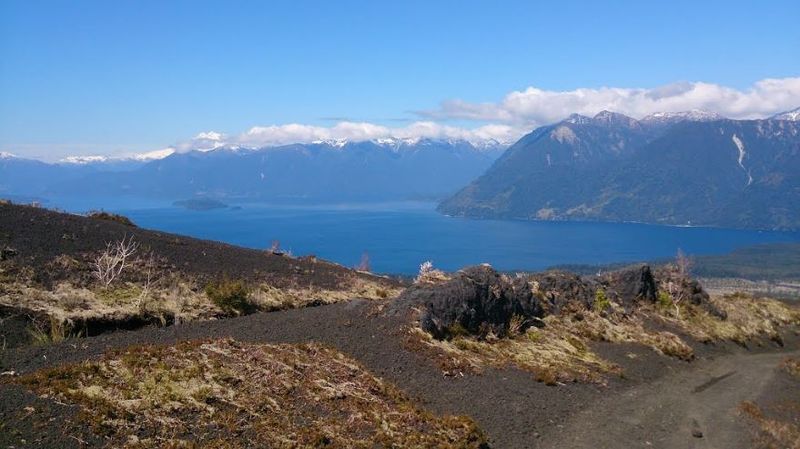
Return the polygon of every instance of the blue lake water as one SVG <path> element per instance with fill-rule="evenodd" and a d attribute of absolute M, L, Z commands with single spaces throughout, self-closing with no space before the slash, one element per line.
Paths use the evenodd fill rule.
<path fill-rule="evenodd" d="M 243 204 L 240 209 L 221 209 L 206 211 L 192 211 L 157 202 L 128 201 L 122 203 L 117 199 L 104 209 L 125 214 L 142 227 L 262 249 L 270 247 L 272 240 L 280 240 L 281 247 L 297 255 L 311 254 L 349 266 L 358 264 L 364 252 L 368 254 L 374 272 L 414 274 L 421 262 L 429 260 L 442 269 L 455 270 L 468 265 L 486 262 L 501 270 L 537 270 L 560 264 L 597 264 L 649 260 L 673 256 L 679 248 L 691 255 L 726 253 L 734 249 L 759 243 L 800 241 L 800 233 L 748 231 L 710 228 L 673 227 L 636 224 L 478 220 L 448 217 L 436 213 L 432 203 L 405 203 L 331 206 L 275 206 L 260 204 Z M 85 211 L 98 205 L 62 200 L 49 205 L 73 211 Z"/>

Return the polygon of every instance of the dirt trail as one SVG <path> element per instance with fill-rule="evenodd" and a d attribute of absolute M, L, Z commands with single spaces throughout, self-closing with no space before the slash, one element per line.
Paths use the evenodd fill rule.
<path fill-rule="evenodd" d="M 786 356 L 800 356 L 800 350 L 791 352 L 769 353 L 740 353 L 697 361 L 692 368 L 671 373 L 652 383 L 641 384 L 618 395 L 607 396 L 574 416 L 560 428 L 560 432 L 550 434 L 548 438 L 540 443 L 540 447 L 561 448 L 627 448 L 734 449 L 751 447 L 751 436 L 745 422 L 737 416 L 737 407 L 743 401 L 756 399 L 773 381 L 778 363 Z"/>

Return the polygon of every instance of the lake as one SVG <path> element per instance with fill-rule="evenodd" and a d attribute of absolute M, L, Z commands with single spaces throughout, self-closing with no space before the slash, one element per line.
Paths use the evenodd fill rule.
<path fill-rule="evenodd" d="M 281 248 L 299 256 L 311 254 L 349 266 L 357 266 L 364 252 L 368 254 L 373 271 L 381 273 L 415 274 L 420 263 L 429 260 L 438 268 L 450 270 L 485 262 L 501 270 L 538 270 L 560 264 L 600 264 L 658 259 L 673 256 L 679 248 L 691 255 L 726 253 L 734 249 L 760 243 L 800 241 L 800 233 L 753 231 L 707 228 L 674 227 L 638 224 L 570 222 L 542 222 L 499 220 L 477 220 L 444 216 L 437 213 L 433 203 L 398 203 L 325 206 L 280 206 L 261 204 L 242 204 L 240 208 L 192 211 L 162 203 L 118 200 L 101 202 L 116 205 L 105 210 L 122 213 L 142 227 L 262 249 L 269 248 L 274 240 L 279 241 Z M 74 200 L 55 200 L 51 205 L 73 211 L 85 211 L 97 205 Z"/>

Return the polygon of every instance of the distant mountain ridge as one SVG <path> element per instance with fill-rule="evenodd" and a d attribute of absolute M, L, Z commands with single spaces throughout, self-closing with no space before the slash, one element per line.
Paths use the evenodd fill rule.
<path fill-rule="evenodd" d="M 491 165 L 506 147 L 492 140 L 479 145 L 464 140 L 422 138 L 418 139 L 384 139 L 368 141 L 352 141 L 340 140 L 257 148 L 234 145 L 221 145 L 194 151 L 165 154 L 152 160 L 132 159 L 76 158 L 57 164 L 14 158 L 0 160 L 0 195 L 7 194 L 86 196 L 99 195 L 110 196 L 125 195 L 176 200 L 197 197 L 225 199 L 332 202 L 357 200 L 374 201 L 420 199 L 440 199 L 452 194 Z M 117 169 L 118 164 L 130 164 L 128 169 Z"/>
<path fill-rule="evenodd" d="M 732 120 L 697 111 L 652 115 L 639 120 L 604 110 L 592 118 L 574 115 L 558 123 L 538 128 L 515 143 L 482 175 L 455 195 L 440 204 L 439 211 L 450 215 L 519 219 L 630 221 L 676 225 L 693 225 L 769 229 L 800 229 L 800 122 L 791 120 L 792 111 L 764 120 Z"/>

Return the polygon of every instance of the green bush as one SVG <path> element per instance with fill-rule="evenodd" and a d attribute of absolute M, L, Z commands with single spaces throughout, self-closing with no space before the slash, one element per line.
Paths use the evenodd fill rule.
<path fill-rule="evenodd" d="M 256 310 L 255 306 L 251 303 L 249 297 L 250 293 L 244 282 L 240 280 L 224 279 L 220 281 L 211 283 L 206 286 L 205 292 L 211 301 L 221 309 L 226 314 L 235 316 L 252 313 Z"/>
<path fill-rule="evenodd" d="M 659 291 L 657 296 L 658 304 L 661 308 L 671 308 L 674 304 L 670 294 L 665 291 Z"/>
<path fill-rule="evenodd" d="M 595 300 L 593 305 L 595 312 L 601 312 L 611 307 L 611 304 L 606 294 L 605 290 L 601 289 L 597 289 L 595 295 Z"/>

